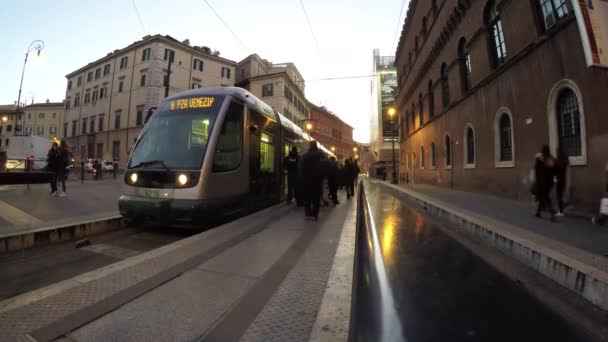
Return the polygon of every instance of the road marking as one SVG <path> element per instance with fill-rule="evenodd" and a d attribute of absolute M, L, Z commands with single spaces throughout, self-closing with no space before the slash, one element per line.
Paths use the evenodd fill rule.
<path fill-rule="evenodd" d="M 0 200 L 0 217 L 6 221 L 7 221 L 14 225 L 23 225 L 36 224 L 42 222 L 39 219 L 15 207 L 10 205 L 4 201 Z"/>
<path fill-rule="evenodd" d="M 80 249 L 95 253 L 120 259 L 126 259 L 141 253 L 140 251 L 110 245 L 101 243 L 102 244 L 96 244 L 80 248 Z"/>

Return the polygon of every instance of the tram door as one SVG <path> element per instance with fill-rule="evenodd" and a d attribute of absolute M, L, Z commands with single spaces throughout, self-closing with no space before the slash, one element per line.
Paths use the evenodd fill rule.
<path fill-rule="evenodd" d="M 280 190 L 280 184 L 277 180 L 277 176 L 279 171 L 277 157 L 280 147 L 280 141 L 278 135 L 277 124 L 253 110 L 250 108 L 249 113 L 250 122 L 249 159 L 250 190 L 251 202 L 253 209 L 264 207 L 276 201 Z"/>

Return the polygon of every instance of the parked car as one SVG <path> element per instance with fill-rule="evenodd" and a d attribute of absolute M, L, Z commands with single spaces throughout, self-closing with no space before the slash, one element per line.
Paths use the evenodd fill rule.
<path fill-rule="evenodd" d="M 89 172 L 91 172 L 93 171 L 93 167 L 95 160 L 95 159 L 90 158 L 85 160 L 85 170 Z"/>
<path fill-rule="evenodd" d="M 104 160 L 102 162 L 102 170 L 105 171 L 113 171 L 114 169 L 114 163 L 112 161 L 108 161 Z"/>

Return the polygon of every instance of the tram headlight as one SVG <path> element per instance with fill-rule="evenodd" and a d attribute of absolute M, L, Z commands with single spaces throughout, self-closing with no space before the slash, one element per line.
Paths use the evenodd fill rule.
<path fill-rule="evenodd" d="M 188 179 L 187 175 L 183 174 L 180 174 L 178 177 L 178 182 L 180 186 L 183 186 L 187 184 L 188 183 Z"/>
<path fill-rule="evenodd" d="M 135 184 L 137 182 L 138 178 L 138 177 L 137 173 L 132 173 L 130 176 L 130 180 L 132 184 Z"/>

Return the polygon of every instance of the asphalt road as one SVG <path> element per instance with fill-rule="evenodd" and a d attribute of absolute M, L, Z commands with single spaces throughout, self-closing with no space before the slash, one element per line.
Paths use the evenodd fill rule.
<path fill-rule="evenodd" d="M 588 338 L 580 335 L 579 330 L 551 311 L 522 287 L 485 262 L 446 234 L 427 218 L 426 214 L 395 197 L 383 187 L 366 182 L 366 191 L 371 215 L 375 224 L 366 231 L 359 231 L 357 273 L 359 281 L 355 287 L 356 305 L 353 328 L 357 341 L 581 341 Z"/>

